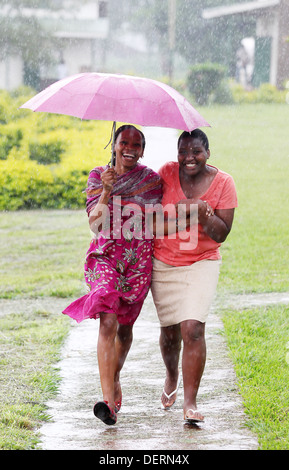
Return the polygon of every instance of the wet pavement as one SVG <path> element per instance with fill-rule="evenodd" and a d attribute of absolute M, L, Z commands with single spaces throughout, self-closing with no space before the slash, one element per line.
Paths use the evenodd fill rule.
<path fill-rule="evenodd" d="M 289 293 L 259 293 L 261 294 L 243 295 L 217 296 L 206 326 L 207 361 L 199 392 L 198 407 L 205 416 L 205 422 L 197 426 L 184 425 L 182 410 L 183 391 L 181 383 L 176 404 L 167 412 L 161 408 L 160 399 L 164 382 L 165 372 L 158 344 L 159 332 L 159 325 L 151 295 L 146 299 L 143 310 L 134 327 L 134 340 L 122 373 L 121 381 L 123 393 L 123 403 L 116 426 L 107 426 L 94 417 L 92 410 L 94 404 L 101 396 L 96 352 L 99 321 L 87 320 L 80 324 L 71 321 L 71 331 L 62 351 L 62 360 L 55 366 L 60 369 L 61 382 L 59 392 L 55 398 L 47 403 L 51 420 L 40 428 L 41 442 L 37 448 L 45 450 L 100 450 L 104 451 L 149 450 L 153 451 L 170 450 L 252 450 L 259 449 L 257 439 L 246 426 L 246 417 L 238 390 L 233 364 L 229 358 L 224 336 L 222 323 L 219 316 L 220 308 L 229 307 L 239 309 L 279 303 L 289 304 Z M 0 316 L 19 311 L 46 311 L 59 314 L 69 303 L 70 299 L 40 298 L 12 300 L 0 299 Z"/>
<path fill-rule="evenodd" d="M 182 409 L 183 391 L 181 383 L 176 404 L 168 411 L 162 410 L 160 402 L 165 373 L 158 345 L 159 327 L 152 299 L 150 294 L 145 303 L 143 311 L 134 328 L 134 339 L 132 347 L 122 372 L 121 382 L 123 393 L 123 403 L 116 426 L 107 426 L 94 417 L 92 410 L 95 401 L 101 398 L 96 351 L 98 321 L 88 320 L 80 324 L 72 323 L 71 333 L 63 349 L 62 360 L 58 365 L 61 370 L 62 381 L 59 393 L 56 398 L 48 403 L 48 411 L 53 419 L 41 428 L 41 448 L 45 450 L 186 450 L 252 450 L 258 448 L 257 440 L 245 426 L 246 421 L 233 367 L 228 355 L 222 331 L 223 326 L 214 308 L 210 315 L 206 330 L 207 348 L 207 362 L 199 393 L 199 408 L 205 416 L 205 422 L 197 426 L 184 425 Z"/>

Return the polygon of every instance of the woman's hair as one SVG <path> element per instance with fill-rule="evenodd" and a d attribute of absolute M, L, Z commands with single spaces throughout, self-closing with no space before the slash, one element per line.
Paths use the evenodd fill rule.
<path fill-rule="evenodd" d="M 181 139 L 186 138 L 199 138 L 207 151 L 209 148 L 209 143 L 207 135 L 201 130 L 200 129 L 196 129 L 190 132 L 184 131 L 180 136 L 178 140 L 178 149 Z"/>
<path fill-rule="evenodd" d="M 134 129 L 140 133 L 142 140 L 142 146 L 144 150 L 145 148 L 145 143 L 146 145 L 145 138 L 145 137 L 143 133 L 138 129 L 135 126 L 127 124 L 128 125 L 124 125 L 118 128 L 115 133 L 115 143 L 120 133 L 125 130 L 130 129 Z"/>

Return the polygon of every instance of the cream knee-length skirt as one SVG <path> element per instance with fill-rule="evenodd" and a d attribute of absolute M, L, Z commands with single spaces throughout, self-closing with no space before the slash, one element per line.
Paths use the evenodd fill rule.
<path fill-rule="evenodd" d="M 206 322 L 215 294 L 217 286 L 221 262 L 221 260 L 205 260 L 199 261 L 188 266 L 183 266 L 177 267 L 166 264 L 154 257 L 151 291 L 161 326 L 164 327 L 176 324 L 186 320 L 197 320 L 203 323 Z"/>

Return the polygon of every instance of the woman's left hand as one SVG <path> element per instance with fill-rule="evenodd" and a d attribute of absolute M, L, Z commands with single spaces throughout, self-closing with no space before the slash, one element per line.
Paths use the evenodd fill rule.
<path fill-rule="evenodd" d="M 203 201 L 203 204 L 204 202 L 206 206 L 206 210 L 205 215 L 208 217 L 212 216 L 213 214 L 214 216 L 214 211 L 207 201 Z"/>
<path fill-rule="evenodd" d="M 198 206 L 198 217 L 202 217 L 206 216 L 209 217 L 213 215 L 214 215 L 214 211 L 207 201 L 204 201 L 200 199 L 183 199 L 178 202 L 175 206 L 178 214 L 181 215 L 185 214 L 187 218 L 191 214 L 194 207 L 191 206 Z"/>

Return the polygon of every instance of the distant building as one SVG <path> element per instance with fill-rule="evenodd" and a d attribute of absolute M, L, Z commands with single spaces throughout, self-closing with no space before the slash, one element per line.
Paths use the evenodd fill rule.
<path fill-rule="evenodd" d="M 251 2 L 220 6 L 203 10 L 203 19 L 209 19 L 233 15 L 242 15 L 244 19 L 247 16 L 254 17 L 256 21 L 255 53 L 254 60 L 254 70 L 252 80 L 253 86 L 258 86 L 262 83 L 268 82 L 280 88 L 284 87 L 284 82 L 289 79 L 289 0 L 259 0 Z"/>
<path fill-rule="evenodd" d="M 61 40 L 61 50 L 53 52 L 55 63 L 53 66 L 42 66 L 40 70 L 40 88 L 44 88 L 54 81 L 76 73 L 91 71 L 98 71 L 105 66 L 105 48 L 109 30 L 108 7 L 108 0 L 95 0 L 83 4 L 75 11 L 68 8 L 64 10 L 56 11 L 45 9 L 23 9 L 22 14 L 28 17 L 33 16 L 37 18 L 42 26 L 51 34 Z M 20 56 L 15 55 L 13 56 L 8 56 L 2 61 L 0 61 L 0 89 L 6 89 L 11 90 L 23 84 L 24 80 L 24 65 Z M 0 15 L 6 12 L 2 9 Z"/>

